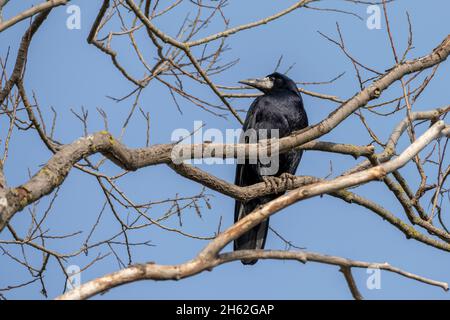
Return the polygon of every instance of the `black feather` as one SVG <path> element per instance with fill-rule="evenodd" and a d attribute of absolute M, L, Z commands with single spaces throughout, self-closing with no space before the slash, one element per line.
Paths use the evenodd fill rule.
<path fill-rule="evenodd" d="M 274 86 L 269 90 L 265 90 L 263 95 L 254 100 L 248 111 L 246 119 L 243 127 L 244 132 L 249 129 L 265 129 L 269 130 L 267 138 L 270 138 L 270 129 L 279 129 L 279 138 L 289 135 L 293 132 L 304 128 L 308 126 L 308 122 L 307 115 L 304 108 L 302 98 L 294 82 L 287 76 L 277 73 L 267 76 L 273 80 Z M 234 241 L 234 250 L 257 249 L 264 249 L 269 223 L 267 219 Z M 263 181 L 262 167 L 262 163 L 251 164 L 246 161 L 245 164 L 237 164 L 235 184 L 239 186 L 249 186 Z M 279 169 L 273 176 L 279 176 L 284 173 L 295 174 L 302 156 L 302 151 L 292 150 L 279 155 Z M 276 194 L 257 198 L 244 203 L 236 201 L 234 218 L 235 222 L 244 217 L 258 207 L 280 196 L 282 194 Z M 255 264 L 258 260 L 242 260 L 242 264 Z"/>

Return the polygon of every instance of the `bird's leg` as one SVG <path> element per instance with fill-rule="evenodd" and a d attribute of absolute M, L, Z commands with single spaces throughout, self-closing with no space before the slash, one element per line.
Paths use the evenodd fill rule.
<path fill-rule="evenodd" d="M 265 184 L 266 184 L 266 188 L 267 188 L 272 192 L 276 192 L 280 184 L 281 180 L 280 178 L 273 176 L 262 176 L 262 179 Z"/>
<path fill-rule="evenodd" d="M 289 173 L 284 173 L 280 175 L 280 178 L 284 184 L 287 190 L 291 190 L 295 188 L 295 182 L 296 176 Z"/>

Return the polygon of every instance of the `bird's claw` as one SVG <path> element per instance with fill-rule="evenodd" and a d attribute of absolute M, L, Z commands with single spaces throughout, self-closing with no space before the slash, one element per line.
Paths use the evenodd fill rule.
<path fill-rule="evenodd" d="M 264 183 L 266 184 L 266 188 L 267 188 L 272 192 L 276 192 L 280 183 L 280 178 L 272 176 L 263 176 L 262 178 Z"/>
<path fill-rule="evenodd" d="M 268 187 L 271 192 L 277 192 L 280 188 L 284 187 L 286 191 L 287 190 L 290 190 L 295 188 L 295 175 L 293 175 L 288 173 L 284 173 L 279 176 L 280 177 L 270 176 L 265 176 L 263 177 L 263 181 L 265 182 L 267 189 Z"/>
<path fill-rule="evenodd" d="M 295 188 L 295 182 L 296 176 L 289 173 L 284 173 L 280 175 L 280 178 L 284 184 L 287 190 L 291 190 Z"/>

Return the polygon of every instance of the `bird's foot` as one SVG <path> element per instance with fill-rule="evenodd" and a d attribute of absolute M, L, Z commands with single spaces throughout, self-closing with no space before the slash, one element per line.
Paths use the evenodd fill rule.
<path fill-rule="evenodd" d="M 276 192 L 282 182 L 280 178 L 273 176 L 263 176 L 262 178 L 264 183 L 266 184 L 266 188 L 267 188 L 272 192 Z"/>
<path fill-rule="evenodd" d="M 280 178 L 282 182 L 285 186 L 287 190 L 291 190 L 295 188 L 295 184 L 296 176 L 289 173 L 284 173 L 280 175 Z"/>

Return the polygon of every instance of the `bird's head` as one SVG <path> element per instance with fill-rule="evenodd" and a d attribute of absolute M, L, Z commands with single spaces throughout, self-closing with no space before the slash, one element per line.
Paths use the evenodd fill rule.
<path fill-rule="evenodd" d="M 253 87 L 261 91 L 266 94 L 274 92 L 281 91 L 285 90 L 294 92 L 295 94 L 299 94 L 297 87 L 294 81 L 285 75 L 275 72 L 261 79 L 247 79 L 238 82 L 252 87 Z"/>

